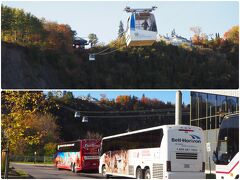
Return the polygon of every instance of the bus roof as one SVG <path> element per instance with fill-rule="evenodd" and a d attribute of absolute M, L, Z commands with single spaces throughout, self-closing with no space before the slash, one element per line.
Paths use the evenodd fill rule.
<path fill-rule="evenodd" d="M 149 128 L 133 131 L 125 133 L 123 133 L 115 135 L 104 137 L 102 140 L 114 138 L 118 137 L 125 136 L 133 134 L 142 133 L 140 132 L 145 132 L 153 130 L 162 129 L 171 129 L 169 128 L 174 129 L 179 128 L 190 129 L 195 128 L 193 129 L 203 130 L 200 127 L 187 125 L 164 125 L 160 126 Z"/>
<path fill-rule="evenodd" d="M 65 144 L 74 143 L 83 141 L 87 140 L 94 141 L 92 140 L 96 141 L 100 141 L 100 139 L 77 139 L 79 140 L 69 141 L 58 143 L 58 145 Z"/>

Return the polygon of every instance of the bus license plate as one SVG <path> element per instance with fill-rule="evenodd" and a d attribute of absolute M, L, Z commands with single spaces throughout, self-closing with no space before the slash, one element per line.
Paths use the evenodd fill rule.
<path fill-rule="evenodd" d="M 190 165 L 188 164 L 184 164 L 184 168 L 190 168 Z"/>

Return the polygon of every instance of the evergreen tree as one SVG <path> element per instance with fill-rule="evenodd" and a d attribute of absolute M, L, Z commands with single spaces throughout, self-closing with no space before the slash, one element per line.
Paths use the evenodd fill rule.
<path fill-rule="evenodd" d="M 176 35 L 175 29 L 173 29 L 171 33 L 171 35 L 172 37 Z"/>
<path fill-rule="evenodd" d="M 121 20 L 119 24 L 118 37 L 120 38 L 124 36 L 124 30 L 123 23 Z"/>

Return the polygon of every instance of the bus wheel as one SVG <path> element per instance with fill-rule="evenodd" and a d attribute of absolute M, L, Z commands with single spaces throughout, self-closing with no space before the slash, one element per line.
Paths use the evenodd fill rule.
<path fill-rule="evenodd" d="M 151 177 L 150 170 L 148 169 L 146 169 L 144 175 L 144 179 L 151 179 Z"/>
<path fill-rule="evenodd" d="M 102 167 L 102 175 L 105 179 L 109 178 L 109 175 L 106 174 L 106 168 L 104 164 Z"/>
<path fill-rule="evenodd" d="M 136 171 L 136 179 L 142 179 L 142 170 L 139 166 Z"/>
<path fill-rule="evenodd" d="M 71 163 L 71 167 L 70 165 L 71 169 L 71 171 L 74 172 L 73 165 L 73 163 Z"/>
<path fill-rule="evenodd" d="M 73 165 L 73 172 L 76 173 L 77 173 L 77 171 L 75 163 Z"/>
<path fill-rule="evenodd" d="M 61 170 L 58 166 L 56 163 L 56 166 L 57 170 Z"/>

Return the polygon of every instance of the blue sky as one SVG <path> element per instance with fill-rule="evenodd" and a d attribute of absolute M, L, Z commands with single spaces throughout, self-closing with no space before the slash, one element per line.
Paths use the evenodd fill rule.
<path fill-rule="evenodd" d="M 73 93 L 75 97 L 80 96 L 86 96 L 89 94 L 93 97 L 99 99 L 101 98 L 101 94 L 105 94 L 106 95 L 108 99 L 114 99 L 119 95 L 133 95 L 138 97 L 141 98 L 144 93 L 145 95 L 145 97 L 152 98 L 150 99 L 156 98 L 160 100 L 165 102 L 169 102 L 169 101 L 175 104 L 176 92 L 176 90 L 169 90 L 171 91 L 163 90 L 79 90 L 77 91 L 73 91 Z M 190 91 L 182 91 L 182 98 L 184 103 L 186 104 L 190 104 Z"/>
<path fill-rule="evenodd" d="M 205 34 L 212 34 L 219 33 L 221 35 L 235 25 L 239 25 L 239 7 L 237 1 L 196 1 L 198 2 L 190 1 L 150 1 L 146 2 L 142 1 L 77 1 L 23 1 L 4 1 L 3 4 L 12 7 L 21 8 L 28 12 L 30 12 L 39 18 L 43 17 L 48 20 L 55 21 L 59 23 L 69 24 L 73 30 L 76 30 L 79 36 L 84 37 L 88 36 L 89 33 L 96 33 L 100 42 L 105 42 L 106 44 L 117 37 L 118 28 L 120 20 L 122 20 L 125 28 L 128 14 L 122 10 L 127 6 L 134 8 L 148 8 L 152 6 L 157 6 L 158 8 L 155 13 L 158 29 L 158 33 L 162 35 L 170 34 L 171 30 L 175 28 L 176 33 L 185 37 L 189 38 L 194 34 L 190 31 L 190 27 L 196 26 L 200 26 Z"/>

